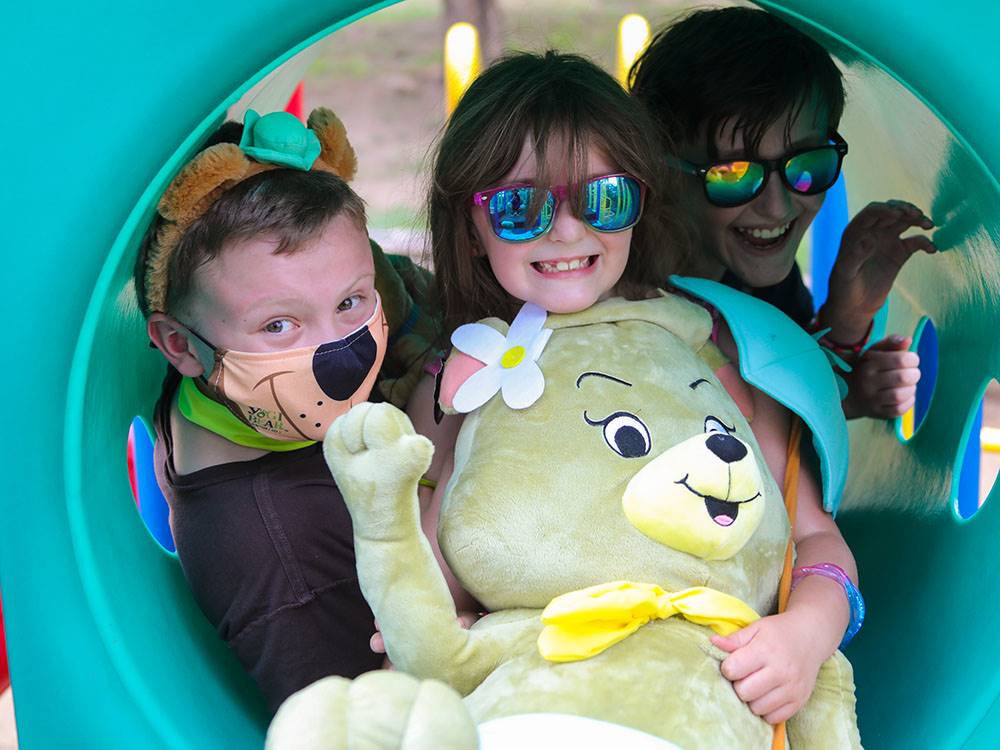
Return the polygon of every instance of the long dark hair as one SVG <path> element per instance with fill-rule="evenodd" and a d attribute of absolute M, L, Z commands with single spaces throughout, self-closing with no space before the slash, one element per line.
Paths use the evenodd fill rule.
<path fill-rule="evenodd" d="M 510 321 L 520 303 L 501 287 L 482 253 L 477 253 L 478 239 L 470 214 L 473 193 L 496 185 L 515 165 L 527 141 L 534 150 L 539 171 L 534 182 L 539 185 L 549 185 L 547 151 L 554 136 L 563 137 L 570 185 L 578 187 L 585 174 L 588 150 L 596 146 L 621 170 L 636 177 L 648 187 L 643 217 L 633 232 L 629 261 L 615 292 L 633 299 L 645 296 L 685 262 L 689 246 L 688 235 L 670 200 L 677 193 L 672 189 L 653 125 L 643 109 L 609 74 L 582 56 L 549 52 L 542 54 L 518 53 L 495 62 L 470 86 L 447 123 L 435 156 L 428 206 L 433 262 L 446 335 L 460 324 L 494 315 Z"/>

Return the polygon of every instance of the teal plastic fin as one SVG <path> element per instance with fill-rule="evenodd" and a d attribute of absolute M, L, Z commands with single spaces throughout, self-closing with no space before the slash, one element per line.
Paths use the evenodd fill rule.
<path fill-rule="evenodd" d="M 814 339 L 778 309 L 767 303 L 714 281 L 673 275 L 670 280 L 675 287 L 714 306 L 729 325 L 739 352 L 739 369 L 744 379 L 799 415 L 812 432 L 814 446 L 820 461 L 824 509 L 836 514 L 846 480 L 849 457 L 848 433 L 835 374 L 826 355 Z"/>

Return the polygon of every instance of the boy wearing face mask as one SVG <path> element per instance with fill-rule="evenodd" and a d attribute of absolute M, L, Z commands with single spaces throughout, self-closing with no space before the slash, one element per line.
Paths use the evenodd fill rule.
<path fill-rule="evenodd" d="M 136 265 L 136 286 L 151 340 L 171 365 L 156 410 L 156 471 L 171 511 L 171 525 L 181 566 L 199 606 L 260 687 L 272 712 L 290 694 L 326 675 L 352 676 L 379 667 L 382 659 L 368 649 L 374 621 L 357 583 L 350 517 L 323 459 L 321 441 L 332 420 L 371 394 L 386 354 L 389 326 L 376 288 L 375 250 L 381 278 L 393 269 L 368 241 L 363 203 L 341 178 L 353 175 L 354 159 L 339 122 L 327 109 L 311 114 L 309 131 L 288 115 L 248 116 L 244 127 L 228 122 L 174 179 L 162 199 Z"/>
<path fill-rule="evenodd" d="M 836 132 L 846 102 L 841 74 L 822 46 L 774 16 L 758 9 L 734 7 L 698 10 L 659 32 L 630 72 L 631 89 L 655 117 L 669 150 L 669 165 L 686 173 L 684 201 L 699 240 L 689 274 L 722 281 L 775 305 L 803 327 L 830 329 L 820 342 L 854 366 L 844 407 L 846 415 L 889 418 L 901 415 L 914 405 L 919 360 L 907 337 L 891 336 L 866 349 L 876 311 L 882 306 L 902 266 L 915 252 L 936 252 L 932 241 L 924 235 L 899 236 L 913 227 L 928 231 L 934 223 L 912 204 L 895 200 L 868 204 L 846 227 L 829 283 L 829 295 L 813 324 L 813 301 L 794 259 L 800 242 L 822 204 L 825 191 L 834 185 L 848 146 Z"/>

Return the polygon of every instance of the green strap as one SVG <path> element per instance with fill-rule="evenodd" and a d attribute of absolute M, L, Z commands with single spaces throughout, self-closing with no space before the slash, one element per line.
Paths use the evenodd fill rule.
<path fill-rule="evenodd" d="M 270 438 L 258 432 L 241 421 L 223 405 L 211 399 L 199 390 L 192 378 L 183 377 L 178 392 L 178 406 L 181 413 L 187 420 L 236 444 L 246 447 L 269 451 L 282 452 L 295 450 L 314 445 L 316 441 L 289 441 Z"/>

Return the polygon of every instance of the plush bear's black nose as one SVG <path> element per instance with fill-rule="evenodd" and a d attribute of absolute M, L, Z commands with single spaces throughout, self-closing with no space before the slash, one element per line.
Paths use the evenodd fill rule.
<path fill-rule="evenodd" d="M 718 457 L 723 461 L 727 463 L 737 462 L 746 456 L 747 450 L 744 444 L 737 439 L 727 434 L 717 433 L 709 436 L 706 441 L 707 447 Z"/>
<path fill-rule="evenodd" d="M 369 330 L 365 328 L 347 339 L 322 345 L 317 350 L 314 355 L 312 368 L 318 384 L 326 395 L 338 401 L 344 401 L 350 398 L 362 384 L 371 370 L 377 355 L 377 345 Z"/>

